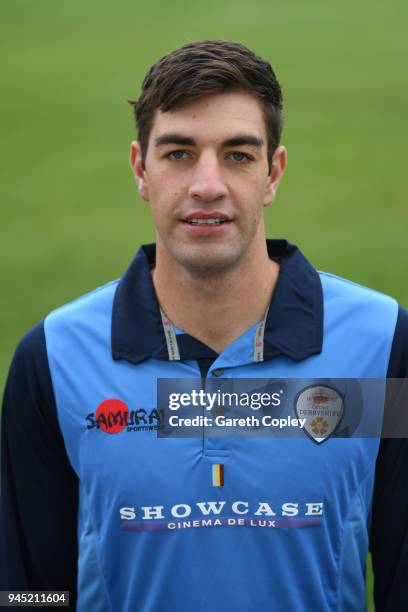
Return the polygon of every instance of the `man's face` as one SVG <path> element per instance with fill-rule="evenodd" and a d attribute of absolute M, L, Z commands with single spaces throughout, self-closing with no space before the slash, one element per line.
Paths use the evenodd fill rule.
<path fill-rule="evenodd" d="M 263 207 L 273 201 L 286 160 L 284 147 L 279 147 L 274 153 L 271 173 L 268 171 L 266 127 L 261 106 L 256 97 L 240 92 L 232 92 L 207 96 L 178 110 L 166 112 L 157 111 L 149 139 L 144 169 L 141 160 L 141 152 L 139 143 L 131 143 L 131 163 L 139 188 L 140 195 L 150 204 L 157 233 L 157 246 L 161 256 L 171 258 L 193 273 L 206 275 L 223 272 L 237 265 L 246 257 L 251 257 L 264 240 Z"/>

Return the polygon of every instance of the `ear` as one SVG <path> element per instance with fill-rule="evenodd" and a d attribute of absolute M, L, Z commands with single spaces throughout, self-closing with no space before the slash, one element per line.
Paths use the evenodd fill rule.
<path fill-rule="evenodd" d="M 266 206 L 273 202 L 276 196 L 277 190 L 287 162 L 287 152 L 285 146 L 278 146 L 273 154 L 272 159 L 271 170 L 266 182 L 263 205 Z"/>
<path fill-rule="evenodd" d="M 136 141 L 132 141 L 130 148 L 130 165 L 135 178 L 136 183 L 138 187 L 138 191 L 140 195 L 145 201 L 149 201 L 148 183 L 147 182 L 146 172 L 142 160 L 142 152 L 140 143 Z"/>

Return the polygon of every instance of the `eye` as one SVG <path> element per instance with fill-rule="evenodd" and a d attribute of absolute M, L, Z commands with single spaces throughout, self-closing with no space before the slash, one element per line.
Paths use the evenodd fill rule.
<path fill-rule="evenodd" d="M 236 151 L 238 152 L 233 152 L 229 154 L 229 157 L 234 161 L 238 163 L 248 163 L 254 159 L 249 155 L 245 153 Z"/>
<path fill-rule="evenodd" d="M 164 156 L 167 158 L 171 160 L 183 160 L 188 158 L 188 154 L 186 151 L 180 150 L 174 150 L 176 151 L 172 151 Z"/>

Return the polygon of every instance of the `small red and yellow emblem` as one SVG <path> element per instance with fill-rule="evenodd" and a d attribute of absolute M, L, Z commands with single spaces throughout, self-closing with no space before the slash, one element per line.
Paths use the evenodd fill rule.
<path fill-rule="evenodd" d="M 222 464 L 213 464 L 212 467 L 212 485 L 215 487 L 220 487 L 224 486 L 224 465 Z"/>
<path fill-rule="evenodd" d="M 314 404 L 325 404 L 329 402 L 330 398 L 329 394 L 324 392 L 320 390 L 319 392 L 312 394 L 312 397 Z"/>

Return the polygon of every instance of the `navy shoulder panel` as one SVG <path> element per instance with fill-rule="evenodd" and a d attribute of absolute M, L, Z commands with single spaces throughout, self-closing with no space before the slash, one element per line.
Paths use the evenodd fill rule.
<path fill-rule="evenodd" d="M 408 597 L 408 517 L 408 440 L 404 438 L 382 438 L 377 460 L 372 515 L 371 540 L 370 544 L 375 578 L 374 585 L 374 595 L 376 610 L 398 612 L 406 611 Z M 387 376 L 391 378 L 408 379 L 408 311 L 400 306 L 393 341 Z M 386 418 L 390 419 L 390 426 L 398 427 L 398 420 L 406 419 L 407 404 L 404 400 L 407 396 L 407 380 L 400 380 L 391 384 L 387 390 Z"/>
<path fill-rule="evenodd" d="M 4 397 L 4 409 L 7 415 L 12 416 L 15 409 L 13 403 L 6 402 L 10 394 L 17 400 L 27 400 L 27 395 L 36 401 L 36 408 L 40 413 L 44 422 L 57 439 L 63 440 L 58 423 L 55 403 L 47 355 L 43 321 L 25 335 L 17 347 L 11 364 Z M 40 415 L 34 413 L 33 408 L 27 401 L 18 402 L 19 407 L 18 411 L 22 418 L 32 421 Z"/>
<path fill-rule="evenodd" d="M 2 536 L 2 544 L 0 548 L 0 590 L 69 590 L 74 603 L 76 590 L 77 540 L 76 530 L 78 501 L 78 479 L 69 462 L 58 422 L 45 344 L 44 326 L 40 323 L 29 332 L 19 344 L 11 364 L 3 400 L 1 438 L 1 481 L 0 532 Z"/>
<path fill-rule="evenodd" d="M 388 370 L 387 377 L 390 378 L 404 378 L 408 377 L 408 310 L 400 306 L 399 305 L 398 317 L 394 335 Z"/>

